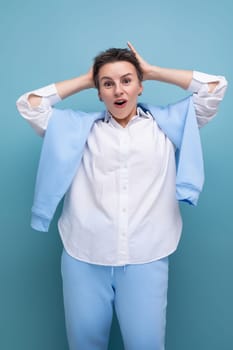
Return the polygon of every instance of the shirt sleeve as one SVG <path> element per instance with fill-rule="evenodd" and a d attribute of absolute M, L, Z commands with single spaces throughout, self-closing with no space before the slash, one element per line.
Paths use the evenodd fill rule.
<path fill-rule="evenodd" d="M 18 110 L 22 117 L 26 119 L 28 122 L 39 135 L 43 136 L 48 124 L 50 118 L 52 114 L 52 106 L 62 100 L 61 99 L 57 92 L 55 84 L 51 84 L 42 88 L 28 92 L 24 94 L 17 100 L 16 105 Z M 29 104 L 28 97 L 32 94 L 43 97 L 42 98 L 40 105 L 36 107 L 33 107 Z"/>
<path fill-rule="evenodd" d="M 214 118 L 217 113 L 219 105 L 223 98 L 225 94 L 227 87 L 228 83 L 224 76 L 210 75 L 202 72 L 194 71 L 193 74 L 193 78 L 188 89 L 189 91 L 193 92 L 193 96 L 194 106 L 196 113 L 197 118 L 198 126 L 201 127 L 208 123 L 208 122 Z M 219 82 L 215 89 L 211 92 L 209 92 L 208 83 L 212 82 Z"/>

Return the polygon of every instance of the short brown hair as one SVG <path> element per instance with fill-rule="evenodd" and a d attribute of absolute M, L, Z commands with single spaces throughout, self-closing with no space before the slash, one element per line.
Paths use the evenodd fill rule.
<path fill-rule="evenodd" d="M 134 53 L 130 50 L 126 48 L 125 49 L 119 48 L 111 48 L 104 51 L 99 54 L 94 58 L 93 71 L 93 77 L 94 83 L 97 89 L 99 89 L 99 83 L 98 76 L 100 68 L 104 65 L 108 63 L 113 63 L 119 61 L 126 61 L 130 63 L 135 67 L 139 81 L 143 81 L 143 73 L 140 65 Z"/>

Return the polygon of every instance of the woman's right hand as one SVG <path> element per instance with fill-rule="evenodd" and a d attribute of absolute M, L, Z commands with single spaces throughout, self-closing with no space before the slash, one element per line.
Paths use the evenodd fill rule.
<path fill-rule="evenodd" d="M 94 88 L 95 86 L 93 76 L 93 65 L 86 74 L 87 78 L 87 83 L 89 80 L 89 88 Z"/>

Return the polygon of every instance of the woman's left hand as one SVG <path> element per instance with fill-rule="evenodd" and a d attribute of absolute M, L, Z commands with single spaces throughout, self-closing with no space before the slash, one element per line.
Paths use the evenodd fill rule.
<path fill-rule="evenodd" d="M 134 47 L 130 42 L 127 42 L 127 44 L 129 48 L 134 54 L 139 62 L 140 65 L 143 73 L 143 80 L 150 80 L 151 78 L 152 65 L 145 61 L 139 54 Z"/>

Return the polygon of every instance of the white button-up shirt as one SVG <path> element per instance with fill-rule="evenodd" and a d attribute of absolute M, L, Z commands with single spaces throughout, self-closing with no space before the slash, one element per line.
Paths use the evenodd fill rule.
<path fill-rule="evenodd" d="M 176 171 L 173 145 L 160 129 L 152 116 L 145 114 L 139 107 L 136 116 L 132 118 L 125 129 L 119 124 L 107 113 L 104 121 L 100 120 L 95 123 L 88 137 L 81 164 L 65 197 L 62 214 L 58 224 L 60 234 L 65 248 L 70 255 L 80 260 L 95 264 L 116 266 L 130 264 L 146 263 L 169 255 L 176 249 L 181 235 L 182 223 L 175 190 Z M 199 125 L 203 126 L 216 114 L 218 105 L 224 95 L 227 84 L 225 78 L 194 72 L 193 79 L 189 88 L 194 94 L 194 104 Z M 52 105 L 60 100 L 54 84 L 51 85 L 25 94 L 16 102 L 22 116 L 27 119 L 36 131 L 42 135 L 46 129 L 49 119 L 52 114 Z M 31 93 L 43 96 L 41 106 L 34 108 L 30 107 L 27 96 Z M 220 81 L 214 92 L 208 94 L 208 87 L 207 83 L 213 81 Z"/>

